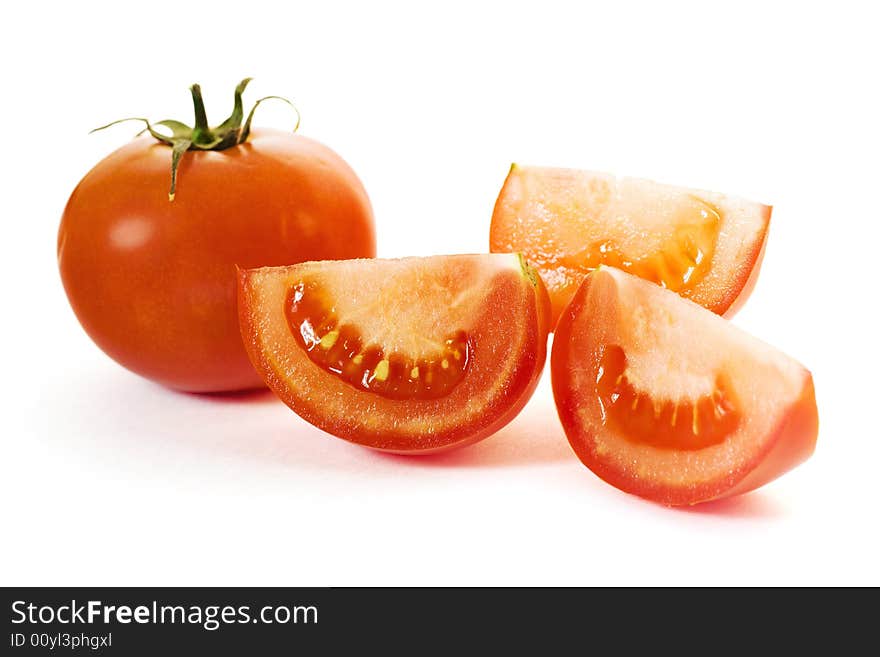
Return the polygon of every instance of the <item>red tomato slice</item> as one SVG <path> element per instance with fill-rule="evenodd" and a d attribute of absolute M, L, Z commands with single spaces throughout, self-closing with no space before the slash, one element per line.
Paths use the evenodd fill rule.
<path fill-rule="evenodd" d="M 242 332 L 250 358 L 269 386 L 298 414 L 321 429 L 352 442 L 392 452 L 431 452 L 474 442 L 492 434 L 513 419 L 533 393 L 544 364 L 549 326 L 549 300 L 539 276 L 517 254 L 442 256 L 393 260 L 363 260 L 311 262 L 285 267 L 240 271 L 239 309 Z"/>
<path fill-rule="evenodd" d="M 524 167 L 513 165 L 496 202 L 490 232 L 491 252 L 520 252 L 538 269 L 548 289 L 553 305 L 554 323 L 586 275 L 600 265 L 613 266 L 659 284 L 717 313 L 730 316 L 745 302 L 755 284 L 763 253 L 771 211 L 771 207 L 712 192 L 663 185 L 644 179 L 618 178 L 604 173 L 554 168 Z"/>
<path fill-rule="evenodd" d="M 573 449 L 588 468 L 618 489 L 669 505 L 694 504 L 755 489 L 805 460 L 813 452 L 819 427 L 812 375 L 795 360 L 745 333 L 723 319 L 663 288 L 612 268 L 601 267 L 586 279 L 561 317 L 554 336 L 552 359 L 552 383 L 559 415 Z"/>

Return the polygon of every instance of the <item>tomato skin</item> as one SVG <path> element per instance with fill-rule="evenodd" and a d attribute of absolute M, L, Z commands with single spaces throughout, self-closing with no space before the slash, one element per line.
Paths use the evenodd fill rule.
<path fill-rule="evenodd" d="M 709 309 L 728 319 L 734 317 L 749 299 L 755 288 L 764 260 L 767 245 L 772 208 L 771 206 L 764 206 L 763 218 L 764 222 L 764 231 L 758 248 L 754 249 L 743 258 L 742 267 L 738 277 L 734 278 L 725 298 L 717 307 Z M 748 274 L 743 273 L 748 270 Z"/>
<path fill-rule="evenodd" d="M 246 143 L 221 151 L 187 151 L 181 159 L 175 200 L 168 201 L 171 149 L 149 137 L 137 138 L 98 163 L 75 188 L 63 213 L 58 238 L 59 269 L 69 301 L 84 329 L 104 352 L 131 371 L 170 387 L 191 392 L 220 392 L 262 387 L 263 382 L 248 360 L 239 332 L 236 301 L 236 266 L 243 268 L 297 263 L 306 260 L 375 257 L 375 238 L 372 211 L 366 192 L 352 169 L 331 149 L 306 137 L 274 130 L 254 129 Z"/>
<path fill-rule="evenodd" d="M 253 363 L 270 387 L 295 413 L 322 430 L 353 443 L 390 453 L 420 455 L 436 453 L 472 444 L 492 435 L 515 418 L 529 400 L 538 384 L 546 360 L 550 315 L 550 300 L 540 278 L 534 273 L 534 282 L 523 283 L 521 274 L 508 277 L 490 293 L 473 333 L 476 363 L 467 377 L 447 397 L 412 402 L 384 398 L 358 390 L 312 364 L 290 336 L 280 302 L 267 305 L 266 282 L 283 287 L 285 278 L 294 278 L 292 268 L 282 268 L 278 271 L 261 269 L 240 271 L 239 308 L 242 335 Z M 497 383 L 492 355 L 503 351 L 514 338 L 521 344 L 510 374 L 487 400 L 480 396 L 489 385 Z M 479 411 L 462 420 L 456 416 L 474 402 L 480 404 Z M 414 430 L 412 426 L 424 422 L 430 424 L 430 431 Z M 300 362 L 293 377 L 284 371 L 295 366 L 286 361 Z M 381 419 L 367 426 L 361 418 L 366 415 Z M 513 301 L 523 296 L 526 288 L 527 303 L 514 306 Z M 265 348 L 265 342 L 280 346 L 277 351 Z M 275 295 L 276 301 L 287 298 L 283 292 Z"/>
<path fill-rule="evenodd" d="M 573 367 L 585 373 L 585 378 L 592 378 L 599 359 L 601 344 L 594 344 L 592 351 L 579 339 L 579 324 L 587 316 L 592 324 L 611 325 L 625 316 L 606 296 L 598 311 L 587 302 L 592 286 L 600 286 L 599 279 L 607 273 L 601 269 L 585 279 L 563 313 L 556 327 L 551 358 L 552 386 L 558 414 L 572 448 L 580 460 L 600 478 L 620 490 L 669 506 L 690 505 L 749 492 L 775 479 L 808 459 L 815 449 L 818 430 L 818 414 L 812 375 L 802 367 L 798 376 L 798 391 L 775 415 L 778 419 L 766 436 L 755 436 L 755 447 L 746 458 L 731 464 L 723 474 L 714 478 L 694 480 L 685 484 L 673 485 L 662 482 L 651 476 L 639 477 L 617 466 L 597 449 L 596 437 L 586 427 L 581 417 L 586 413 L 597 413 L 589 407 L 593 400 L 588 400 L 572 381 L 570 373 Z"/>

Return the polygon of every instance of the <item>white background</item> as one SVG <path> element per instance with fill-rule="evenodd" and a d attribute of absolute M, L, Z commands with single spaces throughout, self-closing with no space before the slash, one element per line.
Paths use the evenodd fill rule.
<path fill-rule="evenodd" d="M 630 3 L 618 2 L 553 4 L 544 0 L 524 4 L 442 3 L 214 3 L 198 12 L 175 3 L 13 3 L 4 9 L 2 107 L 3 323 L 0 583 L 8 585 L 675 584 L 880 584 L 877 300 L 880 166 L 877 21 L 856 3 Z M 87 137 L 88 129 L 123 115 L 190 119 L 189 83 L 201 82 L 213 122 L 226 117 L 235 83 L 249 74 L 256 78 L 246 99 L 274 93 L 292 97 L 303 113 L 302 133 L 328 143 L 352 164 L 372 196 L 381 256 L 485 251 L 493 203 L 511 162 L 593 168 L 740 195 L 775 205 L 764 270 L 751 301 L 734 322 L 803 361 L 815 375 L 821 422 L 818 450 L 808 463 L 754 494 L 688 511 L 668 510 L 623 494 L 598 480 L 572 455 L 556 418 L 547 375 L 529 406 L 511 425 L 481 444 L 441 457 L 417 459 L 376 454 L 320 433 L 267 393 L 221 399 L 172 393 L 126 372 L 92 346 L 68 306 L 57 273 L 55 242 L 59 217 L 71 189 L 94 163 L 130 138 L 134 125 Z M 291 120 L 282 107 L 267 108 L 257 122 L 283 127 Z"/>

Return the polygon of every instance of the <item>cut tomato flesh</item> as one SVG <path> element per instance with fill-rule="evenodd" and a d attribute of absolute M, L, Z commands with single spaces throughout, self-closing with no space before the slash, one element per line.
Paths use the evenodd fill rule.
<path fill-rule="evenodd" d="M 740 422 L 739 403 L 733 399 L 733 391 L 722 372 L 717 375 L 711 392 L 703 394 L 694 399 L 677 400 L 657 398 L 649 391 L 639 391 L 627 378 L 625 352 L 619 345 L 603 345 L 596 382 L 596 393 L 605 422 L 614 426 L 625 439 L 635 443 L 670 449 L 697 450 L 722 442 L 735 431 Z"/>
<path fill-rule="evenodd" d="M 586 275 L 601 265 L 615 267 L 670 289 L 720 314 L 731 313 L 743 303 L 757 274 L 770 215 L 770 207 L 711 192 L 668 186 L 641 179 L 617 178 L 604 173 L 552 168 L 512 166 L 495 206 L 490 233 L 490 247 L 493 252 L 520 251 L 537 267 L 548 287 L 556 319 Z"/>
<path fill-rule="evenodd" d="M 813 452 L 819 425 L 811 375 L 799 363 L 702 308 L 661 287 L 615 269 L 602 267 L 587 277 L 558 322 L 552 354 L 553 389 L 559 415 L 573 449 L 591 470 L 618 488 L 666 504 L 692 504 L 751 490 L 771 480 L 806 459 Z"/>
<path fill-rule="evenodd" d="M 625 224 L 616 228 L 625 231 L 624 236 L 590 240 L 584 245 L 584 234 L 565 235 L 564 251 L 544 253 L 538 264 L 551 271 L 568 286 L 579 284 L 585 275 L 602 265 L 618 268 L 677 292 L 693 289 L 706 274 L 713 256 L 721 222 L 721 213 L 716 207 L 694 195 L 685 195 L 672 201 L 672 207 L 663 212 L 665 223 L 650 227 L 654 238 L 649 240 L 636 228 L 647 210 L 655 201 L 644 191 L 629 182 L 620 183 L 624 197 L 604 201 L 595 221 L 613 225 L 614 219 Z M 550 206 L 556 214 L 564 216 L 568 213 L 558 206 Z M 577 211 L 586 215 L 590 210 L 578 204 Z"/>
<path fill-rule="evenodd" d="M 464 377 L 469 361 L 468 334 L 460 329 L 436 346 L 436 350 L 427 357 L 416 358 L 403 353 L 390 353 L 380 344 L 366 344 L 356 324 L 341 319 L 332 307 L 332 301 L 322 291 L 318 282 L 299 281 L 290 290 L 287 306 L 287 319 L 292 333 L 313 362 L 335 374 L 355 387 L 395 399 L 434 399 L 448 394 Z"/>
<path fill-rule="evenodd" d="M 531 396 L 543 366 L 549 322 L 549 299 L 539 277 L 518 254 L 312 262 L 286 267 L 241 271 L 239 302 L 242 332 L 253 362 L 270 387 L 299 415 L 330 433 L 367 446 L 395 452 L 431 452 L 485 438 L 512 419 Z"/>

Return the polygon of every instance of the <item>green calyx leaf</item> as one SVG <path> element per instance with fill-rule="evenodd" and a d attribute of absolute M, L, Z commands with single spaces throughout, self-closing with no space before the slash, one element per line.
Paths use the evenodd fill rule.
<path fill-rule="evenodd" d="M 266 100 L 279 100 L 288 104 L 296 114 L 296 121 L 293 131 L 297 131 L 300 124 L 300 113 L 290 100 L 279 96 L 267 96 L 257 100 L 245 119 L 242 96 L 252 78 L 245 78 L 239 83 L 234 92 L 234 104 L 232 113 L 224 122 L 213 128 L 209 126 L 199 84 L 193 84 L 190 88 L 194 106 L 194 125 L 191 127 L 179 121 L 168 119 L 152 123 L 148 119 L 139 117 L 124 118 L 94 129 L 91 133 L 128 121 L 140 121 L 146 126 L 137 135 L 147 132 L 155 139 L 171 147 L 171 180 L 168 195 L 169 201 L 173 201 L 176 193 L 178 168 L 183 154 L 189 150 L 223 150 L 244 143 L 250 135 L 251 123 L 257 107 Z M 161 126 L 165 131 L 158 130 Z"/>

